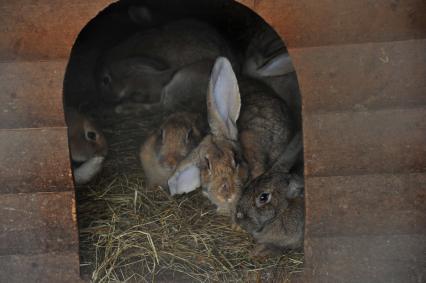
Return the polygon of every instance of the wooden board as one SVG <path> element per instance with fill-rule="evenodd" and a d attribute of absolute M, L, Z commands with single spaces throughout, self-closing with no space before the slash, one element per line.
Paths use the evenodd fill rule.
<path fill-rule="evenodd" d="M 48 128 L 46 129 L 0 130 L 0 195 L 6 193 L 48 192 L 69 191 L 73 190 L 73 186 L 69 158 L 67 128 Z"/>
<path fill-rule="evenodd" d="M 51 1 L 47 0 L 31 1 L 26 0 L 24 1 L 0 1 L 0 61 L 11 60 L 43 60 L 62 58 L 68 58 L 72 46 L 78 34 L 84 26 L 104 8 L 114 1 L 103 0 L 93 1 Z"/>
<path fill-rule="evenodd" d="M 50 127 L 61 127 L 65 126 L 62 98 L 62 89 L 64 76 L 67 60 L 60 60 L 58 61 L 44 61 L 22 62 L 0 63 L 0 128 L 27 128 Z"/>
<path fill-rule="evenodd" d="M 426 106 L 426 39 L 381 43 L 354 44 L 342 46 L 328 46 L 308 48 L 298 48 L 289 50 L 295 65 L 302 94 L 304 109 L 304 113 L 316 113 L 330 111 L 363 111 L 390 108 L 405 108 Z"/>
<path fill-rule="evenodd" d="M 310 258 L 307 262 L 305 276 L 307 277 L 304 282 L 314 282 L 323 283 L 328 282 L 361 283 L 387 283 L 392 282 L 417 283 L 424 282 L 426 275 L 425 263 L 426 245 L 426 238 L 422 235 L 409 234 L 411 235 L 404 235 L 366 236 L 346 237 L 331 237 L 311 238 L 305 239 L 305 257 Z"/>
<path fill-rule="evenodd" d="M 61 193 L 5 194 L 1 195 L 0 200 L 0 241 L 0 255 L 13 255 L 20 254 L 24 255 L 48 253 L 51 252 L 69 252 L 78 253 L 78 240 L 76 226 L 76 214 L 75 207 L 74 192 L 61 192 Z"/>
<path fill-rule="evenodd" d="M 381 173 L 405 173 L 426 172 L 426 108 L 417 108 L 419 109 L 391 110 L 351 112 L 339 112 L 323 114 L 313 114 L 305 115 L 303 123 L 304 134 L 305 175 L 310 176 L 327 176 Z"/>
<path fill-rule="evenodd" d="M 310 177 L 305 179 L 306 191 L 306 234 L 308 238 L 313 237 L 382 235 L 403 234 L 426 234 L 426 173 L 420 174 L 393 174 L 323 177 Z"/>
<path fill-rule="evenodd" d="M 77 253 L 46 253 L 48 254 L 28 255 L 16 255 L 0 256 L 0 282 L 17 283 L 29 282 L 48 283 L 54 282 L 69 283 L 73 283 L 82 282 L 79 276 L 79 261 Z"/>
<path fill-rule="evenodd" d="M 366 0 L 349 1 L 331 0 L 320 1 L 304 0 L 295 1 L 289 0 L 243 0 L 244 4 L 253 9 L 266 20 L 283 36 L 288 46 L 292 47 L 332 45 L 403 40 L 426 37 L 426 2 L 422 0 L 414 0 L 396 1 L 378 0 L 374 1 Z"/>

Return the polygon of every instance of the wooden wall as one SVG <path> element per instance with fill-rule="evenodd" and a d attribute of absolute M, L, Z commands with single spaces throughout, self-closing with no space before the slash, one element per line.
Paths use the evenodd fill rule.
<path fill-rule="evenodd" d="M 72 1 L 30 0 L 14 1 L 0 0 L 0 282 L 79 282 L 79 252 L 74 193 L 70 167 L 67 135 L 63 112 L 62 97 L 63 79 L 71 48 L 79 32 L 89 20 L 107 5 L 107 1 L 90 4 L 91 1 Z"/>
<path fill-rule="evenodd" d="M 424 282 L 426 278 L 424 267 L 426 248 L 426 173 L 426 2 L 419 0 L 394 1 L 340 0 L 240 0 L 264 17 L 285 39 L 295 64 L 303 96 L 303 115 L 306 168 L 306 271 L 302 282 Z M 79 270 L 75 208 L 62 103 L 63 78 L 71 47 L 78 33 L 90 19 L 111 2 L 107 0 L 85 1 L 22 0 L 14 1 L 0 0 L 0 230 L 0 282 L 77 282 Z"/>
<path fill-rule="evenodd" d="M 242 1 L 264 17 L 284 37 L 294 62 L 302 92 L 306 183 L 306 234 L 305 247 L 306 269 L 303 282 L 375 282 L 426 282 L 426 10 L 426 2 L 421 0 L 391 1 L 343 1 L 333 0 L 317 1 L 263 0 L 265 1 Z"/>

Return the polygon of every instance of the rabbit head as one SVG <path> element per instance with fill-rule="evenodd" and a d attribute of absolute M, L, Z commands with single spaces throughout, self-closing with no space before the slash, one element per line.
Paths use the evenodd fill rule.
<path fill-rule="evenodd" d="M 142 56 L 138 56 L 106 60 L 104 55 L 104 61 L 98 66 L 96 74 L 96 80 L 98 89 L 103 98 L 107 101 L 116 102 L 126 99 L 138 102 L 154 103 L 160 101 L 161 97 L 160 95 L 164 87 L 171 78 L 173 73 L 166 63 L 160 60 Z"/>
<path fill-rule="evenodd" d="M 238 133 L 236 123 L 239 116 L 241 103 L 237 80 L 230 63 L 226 58 L 220 57 L 215 62 L 210 79 L 207 96 L 208 121 L 210 128 L 210 132 L 192 152 L 181 162 L 168 182 L 171 195 L 190 192 L 201 186 L 205 195 L 218 207 L 218 212 L 229 213 L 233 208 L 240 195 L 242 185 L 247 180 L 247 167 L 242 157 L 241 150 L 238 143 Z"/>
<path fill-rule="evenodd" d="M 303 185 L 303 177 L 289 173 L 301 148 L 299 145 L 295 145 L 294 139 L 280 158 L 280 164 L 250 182 L 244 190 L 235 210 L 234 221 L 240 226 L 247 231 L 260 243 L 276 247 L 289 248 L 296 248 L 300 246 L 303 238 L 304 214 L 304 204 L 302 195 Z"/>
<path fill-rule="evenodd" d="M 167 187 L 167 181 L 176 168 L 177 164 L 189 154 L 191 150 L 195 148 L 203 137 L 204 127 L 200 115 L 187 112 L 177 112 L 167 117 L 158 130 L 150 135 L 141 147 L 140 158 L 149 186 L 153 186 L 157 185 Z"/>
<path fill-rule="evenodd" d="M 76 162 L 84 162 L 94 157 L 105 157 L 108 149 L 106 140 L 104 136 L 97 126 L 93 122 L 93 121 L 84 115 L 74 110 L 68 109 L 66 113 L 70 151 L 72 160 Z"/>

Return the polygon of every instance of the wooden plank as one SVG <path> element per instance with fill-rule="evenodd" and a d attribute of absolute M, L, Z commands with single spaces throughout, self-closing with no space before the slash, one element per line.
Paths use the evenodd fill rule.
<path fill-rule="evenodd" d="M 383 236 L 311 238 L 305 240 L 305 274 L 307 278 L 305 282 L 333 282 L 357 283 L 361 282 L 366 283 L 388 283 L 392 282 L 417 283 L 424 282 L 426 275 L 425 263 L 426 245 L 426 240 L 425 235 L 387 235 Z"/>
<path fill-rule="evenodd" d="M 286 0 L 270 0 L 266 1 L 254 0 L 252 1 L 240 1 L 253 9 L 276 29 L 283 37 L 289 47 L 300 47 L 372 42 L 403 40 L 426 37 L 426 2 L 422 0 L 393 1 L 383 0 L 372 1 L 368 0 L 356 0 L 350 1 L 328 0 L 321 1 L 303 0 L 298 1 Z"/>
<path fill-rule="evenodd" d="M 3 193 L 23 193 L 40 192 L 73 191 L 73 186 L 69 156 L 67 132 L 67 128 L 48 128 L 46 129 L 0 130 L 0 195 Z"/>
<path fill-rule="evenodd" d="M 413 173 L 426 171 L 426 108 L 416 109 L 349 112 L 304 115 L 303 125 L 304 129 L 304 140 L 305 174 L 309 176 L 327 176 L 350 175 L 382 173 Z"/>
<path fill-rule="evenodd" d="M 47 127 L 61 127 L 65 126 L 62 98 L 63 79 L 67 61 L 65 60 L 57 61 L 0 63 L 0 104 L 0 128 L 24 128 Z"/>
<path fill-rule="evenodd" d="M 339 111 L 348 110 L 352 111 L 369 110 L 388 108 L 402 108 L 417 107 L 421 105 L 426 106 L 426 39 L 395 42 L 357 44 L 341 46 L 330 46 L 307 48 L 302 48 L 290 50 L 293 61 L 296 67 L 304 105 L 304 113 L 316 113 L 328 111 Z"/>
<path fill-rule="evenodd" d="M 77 253 L 51 253 L 47 254 L 33 255 L 28 256 L 18 255 L 0 256 L 0 282 L 16 283 L 29 282 L 54 282 L 73 283 L 82 282 L 79 276 L 79 259 Z"/>
<path fill-rule="evenodd" d="M 404 174 L 370 175 L 326 177 L 310 177 L 305 179 L 306 215 L 306 237 L 342 236 L 400 234 L 426 234 L 426 173 L 422 174 Z"/>
<path fill-rule="evenodd" d="M 85 1 L 82 0 L 69 2 L 64 0 L 58 1 L 41 0 L 35 1 L 2 1 L 0 4 L 0 39 L 0 61 L 17 59 L 22 60 L 31 60 L 68 58 L 72 46 L 78 34 L 86 24 L 100 12 L 104 8 L 113 1 L 109 0 Z"/>
<path fill-rule="evenodd" d="M 76 222 L 75 205 L 74 192 L 62 192 L 60 193 L 9 194 L 4 194 L 0 196 L 0 239 L 0 255 L 6 255 L 25 254 L 25 255 L 46 253 L 51 252 L 69 252 L 78 253 L 78 242 Z"/>

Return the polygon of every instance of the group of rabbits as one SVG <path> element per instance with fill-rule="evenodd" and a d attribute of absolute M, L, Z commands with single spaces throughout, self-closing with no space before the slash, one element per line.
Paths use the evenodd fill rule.
<path fill-rule="evenodd" d="M 249 232 L 258 241 L 255 255 L 263 255 L 301 247 L 303 242 L 304 220 L 302 139 L 300 117 L 300 100 L 295 73 L 287 51 L 279 36 L 270 28 L 259 29 L 252 37 L 245 51 L 236 51 L 215 27 L 203 21 L 188 18 L 158 23 L 149 9 L 145 7 L 131 7 L 128 12 L 130 19 L 148 28 L 142 29 L 104 52 L 98 61 L 94 76 L 99 94 L 106 102 L 115 104 L 117 113 L 126 113 L 137 111 L 161 111 L 165 113 L 163 123 L 141 144 L 140 159 L 148 186 L 160 186 L 173 195 L 188 193 L 200 187 L 205 196 L 216 206 L 219 213 L 229 215 L 233 223 Z M 73 109 L 67 109 L 66 116 L 69 127 L 70 147 L 75 183 L 80 184 L 88 182 L 100 171 L 107 152 L 107 143 L 102 133 L 89 118 Z"/>

